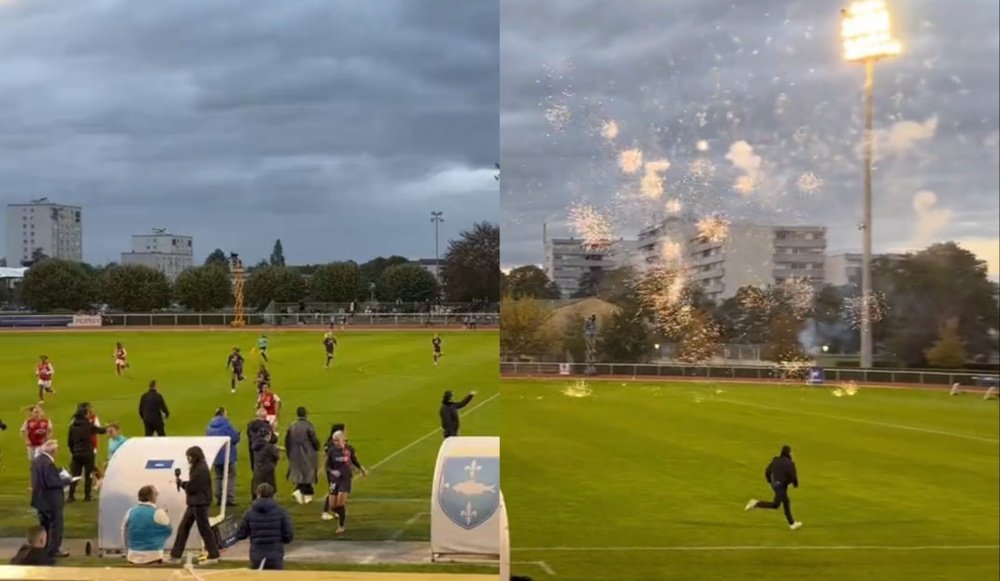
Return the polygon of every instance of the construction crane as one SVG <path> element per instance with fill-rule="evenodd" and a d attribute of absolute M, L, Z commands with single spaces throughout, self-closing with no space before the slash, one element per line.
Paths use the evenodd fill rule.
<path fill-rule="evenodd" d="M 232 277 L 234 305 L 234 317 L 231 323 L 232 327 L 244 327 L 246 323 L 244 316 L 244 287 L 245 271 L 242 262 L 237 253 L 231 253 L 229 259 L 229 264 Z"/>

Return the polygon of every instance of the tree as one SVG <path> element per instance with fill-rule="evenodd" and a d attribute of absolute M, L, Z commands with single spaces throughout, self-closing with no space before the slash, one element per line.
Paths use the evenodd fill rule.
<path fill-rule="evenodd" d="M 163 273 L 153 268 L 142 265 L 124 265 L 105 269 L 99 280 L 99 287 L 102 300 L 114 308 L 126 312 L 149 312 L 169 306 L 171 295 L 170 283 Z"/>
<path fill-rule="evenodd" d="M 613 363 L 641 363 L 646 362 L 653 351 L 652 340 L 648 329 L 644 321 L 640 308 L 635 304 L 617 311 L 599 332 L 601 359 Z"/>
<path fill-rule="evenodd" d="M 40 248 L 36 248 L 32 251 L 31 258 L 32 264 L 35 264 L 47 258 L 49 258 L 42 248 L 38 247 Z"/>
<path fill-rule="evenodd" d="M 232 295 L 232 285 L 228 268 L 221 266 L 216 262 L 202 267 L 189 268 L 180 273 L 175 282 L 173 290 L 175 299 L 181 304 L 192 311 L 201 312 L 206 312 L 220 309 L 231 303 Z"/>
<path fill-rule="evenodd" d="M 953 318 L 947 321 L 941 326 L 938 340 L 929 348 L 925 352 L 925 356 L 929 365 L 936 368 L 955 369 L 963 368 L 967 360 L 967 356 L 964 344 L 959 333 L 959 325 L 958 320 Z"/>
<path fill-rule="evenodd" d="M 804 323 L 789 312 L 779 311 L 771 318 L 768 328 L 767 340 L 762 349 L 761 355 L 762 359 L 777 362 L 792 362 L 808 360 L 808 356 L 803 352 L 799 339 L 799 333 Z"/>
<path fill-rule="evenodd" d="M 528 297 L 540 299 L 559 299 L 559 294 L 553 296 L 551 282 L 543 270 L 535 265 L 527 265 L 512 269 L 506 277 L 505 292 L 515 298 Z"/>
<path fill-rule="evenodd" d="M 696 309 L 691 314 L 680 343 L 677 359 L 687 363 L 702 363 L 710 360 L 716 356 L 721 342 L 721 333 L 718 325 L 711 315 L 700 309 Z"/>
<path fill-rule="evenodd" d="M 767 291 L 754 286 L 745 286 L 738 289 L 734 296 L 724 300 L 715 310 L 715 316 L 720 325 L 721 334 L 730 342 L 744 344 L 762 344 L 767 340 L 768 324 L 773 308 Z"/>
<path fill-rule="evenodd" d="M 438 286 L 437 279 L 429 272 L 417 264 L 400 264 L 386 268 L 381 275 L 378 285 L 387 301 L 422 302 L 434 299 L 438 296 Z"/>
<path fill-rule="evenodd" d="M 21 298 L 24 304 L 35 311 L 43 312 L 60 309 L 79 310 L 89 308 L 96 296 L 96 282 L 80 263 L 58 259 L 46 258 L 33 265 L 25 274 L 20 288 Z"/>
<path fill-rule="evenodd" d="M 508 295 L 503 298 L 500 305 L 501 319 L 500 339 L 501 355 L 507 359 L 538 355 L 547 352 L 551 343 L 547 334 L 548 324 L 552 313 L 546 309 L 536 300 L 532 298 L 515 299 Z"/>
<path fill-rule="evenodd" d="M 562 334 L 562 352 L 567 353 L 571 361 L 578 362 L 582 362 L 586 360 L 586 339 L 584 328 L 586 321 L 585 317 L 580 313 L 576 313 L 567 319 Z"/>
<path fill-rule="evenodd" d="M 471 302 L 485 299 L 493 303 L 499 299 L 499 254 L 500 242 L 499 227 L 487 222 L 475 224 L 472 230 L 462 232 L 459 239 L 450 241 L 444 260 L 445 264 L 441 274 L 447 299 L 454 302 Z"/>
<path fill-rule="evenodd" d="M 255 269 L 245 281 L 245 291 L 246 303 L 257 309 L 262 309 L 268 306 L 272 301 L 282 303 L 297 303 L 305 298 L 307 290 L 304 278 L 295 270 L 279 266 L 262 266 Z"/>
<path fill-rule="evenodd" d="M 363 294 L 361 286 L 361 272 L 359 266 L 352 261 L 347 262 L 337 262 L 319 266 L 313 271 L 309 284 L 309 290 L 312 300 L 322 302 L 352 302 L 359 296 Z"/>
<path fill-rule="evenodd" d="M 594 269 L 583 272 L 578 279 L 578 289 L 572 294 L 570 298 L 581 298 L 594 297 L 598 296 L 600 285 L 608 272 L 602 269 Z"/>
<path fill-rule="evenodd" d="M 219 265 L 228 268 L 229 265 L 229 261 L 226 254 L 223 250 L 217 248 L 209 254 L 204 263 L 205 266 L 214 265 Z"/>
<path fill-rule="evenodd" d="M 381 289 L 378 287 L 378 283 L 384 270 L 391 266 L 410 263 L 410 260 L 402 256 L 394 255 L 387 258 L 380 256 L 360 265 L 361 285 L 366 293 L 371 283 L 376 283 L 376 299 L 384 299 Z"/>
<path fill-rule="evenodd" d="M 283 247 L 280 239 L 277 239 L 274 244 L 272 252 L 270 256 L 269 265 L 283 267 L 285 266 L 285 258 L 283 254 Z"/>

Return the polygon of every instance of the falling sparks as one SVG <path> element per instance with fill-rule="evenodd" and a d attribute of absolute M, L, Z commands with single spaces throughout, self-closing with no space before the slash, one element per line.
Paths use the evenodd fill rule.
<path fill-rule="evenodd" d="M 744 309 L 765 312 L 770 312 L 776 304 L 772 295 L 763 289 L 756 287 L 748 287 L 740 293 L 740 303 Z"/>
<path fill-rule="evenodd" d="M 572 115 L 569 109 L 566 105 L 558 104 L 552 106 L 546 110 L 545 115 L 546 118 L 552 128 L 558 130 L 562 130 L 565 126 L 569 124 L 572 119 Z"/>
<path fill-rule="evenodd" d="M 664 184 L 664 179 L 662 175 L 670 166 L 670 162 L 666 160 L 650 161 L 645 164 L 645 171 L 640 185 L 642 194 L 646 199 L 657 200 L 661 198 L 663 194 Z"/>
<path fill-rule="evenodd" d="M 564 396 L 578 398 L 590 397 L 593 392 L 591 387 L 583 380 L 578 380 L 575 382 L 567 385 L 560 391 Z"/>
<path fill-rule="evenodd" d="M 699 237 L 710 242 L 721 242 L 725 240 L 729 233 L 730 221 L 726 218 L 722 216 L 708 216 L 698 220 L 696 227 Z"/>
<path fill-rule="evenodd" d="M 702 158 L 691 161 L 688 165 L 688 173 L 693 178 L 703 180 L 710 178 L 715 173 L 715 166 L 709 160 Z"/>
<path fill-rule="evenodd" d="M 680 200 L 676 199 L 671 199 L 666 202 L 665 207 L 666 212 L 671 215 L 676 215 L 681 213 L 682 207 Z"/>
<path fill-rule="evenodd" d="M 709 151 L 709 144 L 707 140 L 699 140 L 696 144 L 697 151 L 701 152 L 705 152 Z"/>
<path fill-rule="evenodd" d="M 789 359 L 778 362 L 777 372 L 781 378 L 798 380 L 803 379 L 807 376 L 809 370 L 812 366 L 813 362 L 802 359 Z"/>
<path fill-rule="evenodd" d="M 801 193 L 808 194 L 812 194 L 817 192 L 822 188 L 824 181 L 812 172 L 803 172 L 798 178 L 796 182 L 797 188 Z"/>
<path fill-rule="evenodd" d="M 642 151 L 637 148 L 622 150 L 619 156 L 619 166 L 622 172 L 626 174 L 633 174 L 639 170 L 642 165 Z"/>
<path fill-rule="evenodd" d="M 593 206 L 586 204 L 579 204 L 570 208 L 569 215 L 571 226 L 577 235 L 583 239 L 583 246 L 594 249 L 607 247 L 614 238 L 613 226 L 610 221 Z"/>
<path fill-rule="evenodd" d="M 789 278 L 782 282 L 779 288 L 786 301 L 796 317 L 802 318 L 811 311 L 813 307 L 815 298 L 815 288 L 807 279 L 797 278 Z"/>
<path fill-rule="evenodd" d="M 868 312 L 868 318 L 871 323 L 876 323 L 882 320 L 888 312 L 889 308 L 886 298 L 881 292 L 876 291 L 869 294 L 867 300 L 863 297 L 849 297 L 844 300 L 842 308 L 842 314 L 845 320 L 854 328 L 860 328 L 864 319 L 864 314 Z"/>
<path fill-rule="evenodd" d="M 680 243 L 674 240 L 666 239 L 661 243 L 661 258 L 664 264 L 671 266 L 676 265 L 681 262 L 682 256 L 682 247 Z"/>
<path fill-rule="evenodd" d="M 733 186 L 738 193 L 745 196 L 754 192 L 760 182 L 760 175 L 762 164 L 762 158 L 754 153 L 754 148 L 743 139 L 731 144 L 725 158 L 737 169 L 744 173 L 736 179 Z"/>
<path fill-rule="evenodd" d="M 738 193 L 745 197 L 751 195 L 757 188 L 757 183 L 754 177 L 750 175 L 745 175 L 735 178 L 733 185 L 733 189 Z"/>
<path fill-rule="evenodd" d="M 613 141 L 619 136 L 619 127 L 616 121 L 612 119 L 613 120 L 605 120 L 602 125 L 601 132 L 604 139 L 608 141 Z"/>
<path fill-rule="evenodd" d="M 835 389 L 832 390 L 832 395 L 836 397 L 853 396 L 859 393 L 860 389 L 855 381 L 848 381 L 838 385 Z"/>

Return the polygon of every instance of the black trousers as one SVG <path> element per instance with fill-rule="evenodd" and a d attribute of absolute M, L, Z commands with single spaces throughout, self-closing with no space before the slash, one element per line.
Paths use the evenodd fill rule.
<path fill-rule="evenodd" d="M 251 569 L 276 570 L 284 570 L 283 561 L 283 557 L 273 558 L 268 558 L 256 559 L 251 557 L 250 561 Z"/>
<path fill-rule="evenodd" d="M 93 477 L 96 471 L 95 456 L 93 454 L 85 456 L 73 455 L 71 459 L 70 472 L 74 477 L 83 475 L 85 498 L 91 498 L 93 481 Z M 68 499 L 75 499 L 75 493 L 78 482 L 72 482 L 69 487 Z"/>
<path fill-rule="evenodd" d="M 450 437 L 453 437 L 458 436 L 458 429 L 456 428 L 454 429 L 443 429 L 443 433 L 444 439 L 446 439 Z"/>
<path fill-rule="evenodd" d="M 63 513 L 63 508 L 52 511 L 38 511 L 38 515 L 39 525 L 46 530 L 48 539 L 46 547 L 47 551 L 50 555 L 55 556 L 59 553 L 62 541 L 64 524 Z"/>
<path fill-rule="evenodd" d="M 174 544 L 170 554 L 172 558 L 179 559 L 183 554 L 192 526 L 197 525 L 198 531 L 202 538 L 209 559 L 218 559 L 220 554 L 216 539 L 209 523 L 208 512 L 209 506 L 188 506 L 178 527 Z"/>
<path fill-rule="evenodd" d="M 145 437 L 150 437 L 154 435 L 162 437 L 166 436 L 164 425 L 161 423 L 157 425 L 147 424 L 144 423 L 145 433 Z"/>
<path fill-rule="evenodd" d="M 310 496 L 314 496 L 314 485 L 311 483 L 301 483 L 296 485 L 295 490 L 300 491 L 303 495 Z"/>
<path fill-rule="evenodd" d="M 775 509 L 783 506 L 785 518 L 790 525 L 795 522 L 791 512 L 791 504 L 787 490 L 788 486 L 784 484 L 772 484 L 772 488 L 775 493 L 774 499 L 770 502 L 764 501 L 758 501 L 755 508 Z"/>

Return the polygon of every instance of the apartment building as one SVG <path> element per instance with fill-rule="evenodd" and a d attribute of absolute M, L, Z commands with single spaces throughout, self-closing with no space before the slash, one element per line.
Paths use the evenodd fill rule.
<path fill-rule="evenodd" d="M 158 270 L 166 275 L 169 280 L 174 281 L 181 272 L 193 266 L 193 237 L 187 236 L 170 234 L 164 229 L 154 229 L 152 234 L 132 235 L 132 251 L 121 253 L 121 265 L 144 265 Z"/>
<path fill-rule="evenodd" d="M 825 278 L 827 283 L 839 287 L 844 286 L 861 287 L 862 254 L 858 252 L 838 252 L 826 256 L 825 263 Z M 887 259 L 893 261 L 902 260 L 906 255 L 897 253 L 875 255 L 872 260 Z"/>
<path fill-rule="evenodd" d="M 568 298 L 579 290 L 579 282 L 582 275 L 589 272 L 606 271 L 625 265 L 630 257 L 635 251 L 635 241 L 620 240 L 604 248 L 591 248 L 585 245 L 583 239 L 573 238 L 554 238 L 545 240 L 545 256 L 543 268 L 549 279 L 557 284 L 563 298 Z"/>
<path fill-rule="evenodd" d="M 30 263 L 37 251 L 49 257 L 81 262 L 83 258 L 82 249 L 82 207 L 52 203 L 46 197 L 24 204 L 9 204 L 6 210 L 6 259 L 8 267 L 17 267 L 23 264 Z"/>

